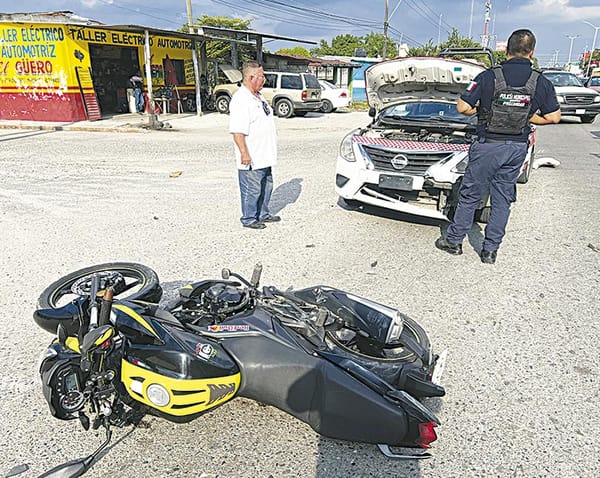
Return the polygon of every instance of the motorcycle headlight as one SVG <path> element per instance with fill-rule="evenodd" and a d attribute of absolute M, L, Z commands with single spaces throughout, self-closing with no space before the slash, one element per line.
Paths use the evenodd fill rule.
<path fill-rule="evenodd" d="M 340 145 L 340 156 L 347 161 L 351 162 L 355 162 L 356 160 L 353 149 L 353 145 L 352 138 L 356 135 L 359 130 L 357 129 L 347 134 L 343 139 Z"/>
<path fill-rule="evenodd" d="M 565 103 L 565 99 L 564 96 L 560 95 L 556 95 L 557 101 L 559 103 Z"/>
<path fill-rule="evenodd" d="M 151 384 L 146 391 L 148 399 L 155 405 L 158 407 L 164 407 L 168 405 L 170 401 L 170 397 L 168 392 L 164 386 L 157 384 Z"/>

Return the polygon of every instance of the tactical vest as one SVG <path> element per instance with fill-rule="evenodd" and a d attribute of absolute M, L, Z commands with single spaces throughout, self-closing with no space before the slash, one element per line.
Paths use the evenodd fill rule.
<path fill-rule="evenodd" d="M 507 85 L 501 66 L 494 66 L 493 70 L 495 77 L 495 86 L 490 110 L 484 111 L 480 119 L 484 122 L 485 127 L 485 131 L 490 133 L 510 135 L 522 135 L 529 123 L 530 113 L 532 100 L 534 96 L 538 79 L 540 75 L 539 71 L 533 69 L 525 85 L 520 87 L 516 87 Z"/>

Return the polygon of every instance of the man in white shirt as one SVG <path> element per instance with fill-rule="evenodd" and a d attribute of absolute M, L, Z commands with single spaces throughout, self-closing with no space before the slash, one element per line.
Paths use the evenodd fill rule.
<path fill-rule="evenodd" d="M 277 163 L 277 137 L 274 116 L 272 110 L 260 92 L 265 81 L 263 68 L 257 62 L 248 62 L 243 65 L 243 83 L 239 90 L 234 94 L 230 103 L 230 120 L 229 131 L 233 137 L 241 197 L 242 216 L 240 220 L 243 226 L 253 229 L 264 229 L 267 222 L 278 222 L 282 218 L 270 214 L 269 203 L 273 187 L 273 181 L 271 167 Z"/>

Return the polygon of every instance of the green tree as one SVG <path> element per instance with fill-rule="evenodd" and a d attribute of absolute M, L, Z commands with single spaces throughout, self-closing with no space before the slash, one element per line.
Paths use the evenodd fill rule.
<path fill-rule="evenodd" d="M 276 53 L 278 54 L 282 54 L 296 56 L 300 56 L 308 58 L 312 57 L 311 56 L 310 52 L 305 48 L 301 46 L 296 46 L 292 48 L 283 48 L 277 51 Z"/>
<path fill-rule="evenodd" d="M 384 35 L 380 33 L 372 32 L 361 38 L 364 47 L 369 57 L 376 57 L 383 56 L 383 49 Z M 393 40 L 388 37 L 386 49 L 386 56 L 392 58 L 398 55 L 398 44 Z"/>
<path fill-rule="evenodd" d="M 348 34 L 340 35 L 333 38 L 330 46 L 325 39 L 321 39 L 318 46 L 309 51 L 314 56 L 334 55 L 345 56 L 354 56 L 356 49 L 360 48 L 365 50 L 367 55 L 373 57 L 382 56 L 383 52 L 383 34 L 372 32 L 364 36 L 356 36 Z M 388 56 L 394 56 L 398 49 L 397 43 L 391 39 L 388 39 L 387 48 Z"/>
<path fill-rule="evenodd" d="M 240 18 L 231 18 L 224 16 L 211 17 L 211 16 L 204 15 L 196 19 L 195 26 L 210 26 L 238 30 L 251 30 L 251 20 L 244 20 Z M 215 59 L 220 62 L 231 62 L 231 42 L 224 40 L 206 40 L 206 53 L 208 58 Z M 242 62 L 255 58 L 254 47 L 249 45 L 238 44 L 237 49 L 239 57 Z M 179 30 L 184 32 L 188 31 L 187 23 Z"/>

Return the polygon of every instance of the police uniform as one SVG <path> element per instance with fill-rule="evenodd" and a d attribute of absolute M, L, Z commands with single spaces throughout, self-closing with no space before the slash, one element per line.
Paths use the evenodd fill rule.
<path fill-rule="evenodd" d="M 484 251 L 497 251 L 504 235 L 510 212 L 510 206 L 516 199 L 516 182 L 527 153 L 528 139 L 531 129 L 528 122 L 521 132 L 510 134 L 493 133 L 489 131 L 485 113 L 491 111 L 495 90 L 495 75 L 493 69 L 487 69 L 476 77 L 462 94 L 461 99 L 473 107 L 477 105 L 479 118 L 477 126 L 478 141 L 472 144 L 469 151 L 469 162 L 461 185 L 459 203 L 452 223 L 447 230 L 447 242 L 459 245 L 472 227 L 475 210 L 479 207 L 481 198 L 489 192 L 491 203 L 491 211 L 485 231 Z M 550 81 L 540 74 L 531 100 L 528 118 L 538 111 L 541 116 L 559 109 L 554 89 Z M 518 57 L 502 62 L 502 71 L 507 85 L 514 87 L 524 86 L 532 74 L 531 62 L 527 59 Z"/>

